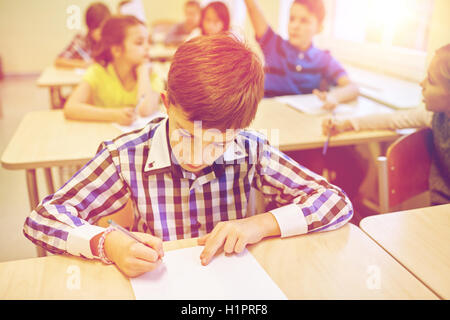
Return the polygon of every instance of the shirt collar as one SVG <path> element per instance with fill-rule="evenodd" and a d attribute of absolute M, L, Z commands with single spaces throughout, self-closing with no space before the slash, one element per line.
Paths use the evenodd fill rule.
<path fill-rule="evenodd" d="M 171 149 L 168 137 L 168 125 L 169 119 L 165 117 L 154 130 L 150 132 L 151 138 L 149 141 L 149 153 L 144 168 L 144 172 L 151 173 L 155 173 L 172 169 L 172 172 L 177 175 L 188 176 L 183 174 L 184 169 L 183 169 L 176 163 L 172 162 L 171 157 Z M 205 173 L 210 171 L 209 168 L 213 169 L 217 176 L 221 175 L 223 166 L 229 164 L 233 164 L 237 161 L 246 157 L 247 154 L 244 148 L 235 139 L 229 146 L 222 156 L 218 158 L 212 166 L 204 169 Z"/>

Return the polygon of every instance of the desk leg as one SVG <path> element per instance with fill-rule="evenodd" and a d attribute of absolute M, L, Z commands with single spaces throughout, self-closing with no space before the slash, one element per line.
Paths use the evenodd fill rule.
<path fill-rule="evenodd" d="M 30 207 L 31 210 L 33 210 L 38 206 L 39 202 L 38 190 L 37 185 L 36 174 L 36 170 L 34 169 L 28 169 L 26 172 L 26 176 L 28 192 Z M 37 252 L 38 257 L 41 257 L 46 256 L 46 251 L 42 247 L 36 246 Z"/>
<path fill-rule="evenodd" d="M 62 108 L 61 104 L 62 104 L 61 96 L 60 87 L 50 87 L 50 95 L 51 109 L 58 109 Z"/>
<path fill-rule="evenodd" d="M 53 181 L 51 168 L 44 168 L 45 177 L 47 185 L 47 187 L 49 194 L 54 194 L 55 192 Z"/>

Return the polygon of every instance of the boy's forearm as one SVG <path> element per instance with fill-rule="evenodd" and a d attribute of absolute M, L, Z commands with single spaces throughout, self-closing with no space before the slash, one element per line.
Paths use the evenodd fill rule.
<path fill-rule="evenodd" d="M 257 38 L 261 38 L 266 32 L 269 26 L 268 22 L 267 22 L 261 9 L 255 0 L 244 0 L 247 7 L 248 13 L 254 29 Z"/>

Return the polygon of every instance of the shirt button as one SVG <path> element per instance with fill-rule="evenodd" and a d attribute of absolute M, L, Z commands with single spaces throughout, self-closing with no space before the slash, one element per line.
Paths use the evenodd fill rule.
<path fill-rule="evenodd" d="M 302 70 L 302 66 L 301 65 L 297 65 L 296 68 L 297 72 L 300 72 Z"/>
<path fill-rule="evenodd" d="M 299 59 L 304 59 L 304 53 L 300 53 L 298 56 Z"/>

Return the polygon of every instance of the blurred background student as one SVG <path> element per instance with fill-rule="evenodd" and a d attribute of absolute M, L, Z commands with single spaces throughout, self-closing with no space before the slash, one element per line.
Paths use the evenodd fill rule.
<path fill-rule="evenodd" d="M 171 29 L 167 35 L 165 40 L 165 44 L 168 45 L 177 46 L 184 42 L 200 25 L 201 14 L 202 10 L 199 2 L 195 0 L 190 0 L 185 2 L 184 9 L 185 21 L 181 23 L 177 24 Z M 196 35 L 190 36 L 192 37 Z"/>
<path fill-rule="evenodd" d="M 70 96 L 64 107 L 64 113 L 67 118 L 79 120 L 117 122 L 122 125 L 131 125 L 138 115 L 145 117 L 150 115 L 158 110 L 159 93 L 163 88 L 163 83 L 153 71 L 149 59 L 148 30 L 144 23 L 134 16 L 111 16 L 103 25 L 101 36 L 100 50 L 95 55 L 96 63 L 89 67 L 81 82 Z M 134 109 L 141 97 L 144 97 L 138 108 Z"/>
<path fill-rule="evenodd" d="M 93 63 L 92 55 L 98 46 L 100 40 L 102 23 L 111 15 L 109 8 L 104 3 L 97 2 L 90 5 L 86 11 L 85 16 L 85 22 L 88 29 L 87 34 L 76 34 L 69 46 L 64 49 L 55 60 L 55 66 L 63 68 L 85 68 Z"/>
<path fill-rule="evenodd" d="M 205 6 L 202 11 L 201 18 L 200 26 L 202 35 L 211 35 L 230 30 L 230 14 L 227 6 L 225 3 L 218 1 L 214 1 Z"/>

